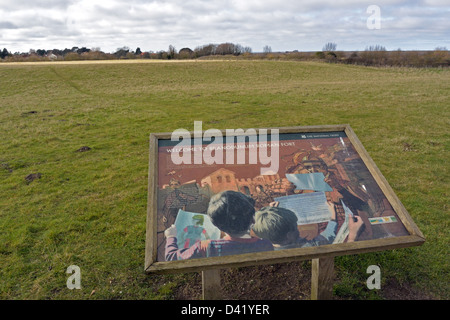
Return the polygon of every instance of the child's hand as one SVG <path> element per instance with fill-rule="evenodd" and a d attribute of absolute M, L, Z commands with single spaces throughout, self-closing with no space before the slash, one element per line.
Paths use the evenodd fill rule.
<path fill-rule="evenodd" d="M 355 240 L 356 238 L 359 230 L 364 223 L 360 216 L 355 216 L 357 215 L 353 216 L 349 216 L 349 231 L 348 242 L 356 241 Z"/>
<path fill-rule="evenodd" d="M 165 237 L 167 238 L 172 237 L 176 237 L 177 235 L 177 230 L 175 225 L 172 225 L 172 226 L 165 230 L 164 233 Z"/>
<path fill-rule="evenodd" d="M 362 226 L 363 222 L 361 218 L 361 217 L 356 215 L 352 216 L 349 215 L 349 230 L 352 231 L 350 230 L 358 231 L 361 226 Z"/>

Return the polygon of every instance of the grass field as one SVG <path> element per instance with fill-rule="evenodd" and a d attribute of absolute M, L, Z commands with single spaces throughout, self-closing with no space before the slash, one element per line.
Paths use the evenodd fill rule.
<path fill-rule="evenodd" d="M 170 132 L 178 128 L 193 130 L 194 119 L 203 121 L 203 129 L 252 128 L 349 123 L 425 236 L 427 242 L 420 247 L 336 258 L 335 297 L 343 299 L 382 299 L 384 287 L 392 280 L 436 299 L 449 299 L 449 181 L 450 69 L 377 68 L 309 62 L 249 61 L 186 61 L 177 63 L 144 63 L 72 64 L 0 65 L 0 299 L 174 299 L 177 289 L 199 279 L 194 274 L 160 275 L 144 275 L 144 260 L 148 162 L 148 137 L 151 132 Z M 365 286 L 367 265 L 378 264 L 382 272 L 382 290 L 369 291 Z M 66 268 L 77 264 L 81 269 L 82 290 L 68 290 Z M 40 173 L 40 178 L 32 181 L 24 179 L 31 173 Z M 83 145 L 92 148 L 86 152 L 77 152 Z"/>

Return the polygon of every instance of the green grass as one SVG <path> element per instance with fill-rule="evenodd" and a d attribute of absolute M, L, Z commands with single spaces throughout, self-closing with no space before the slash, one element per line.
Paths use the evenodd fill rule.
<path fill-rule="evenodd" d="M 336 258 L 337 281 L 334 294 L 343 298 L 380 299 L 379 293 L 365 289 L 366 269 L 371 263 L 381 266 L 383 281 L 396 278 L 440 299 L 449 299 L 449 215 L 448 200 L 449 170 L 450 69 L 374 68 L 307 62 L 247 61 L 197 61 L 173 63 L 0 65 L 0 299 L 171 299 L 176 286 L 188 281 L 189 275 L 145 275 L 143 271 L 144 260 L 148 162 L 148 137 L 151 132 L 170 132 L 178 128 L 193 130 L 194 119 L 203 121 L 203 129 L 251 128 L 349 123 L 428 240 L 422 247 Z M 66 268 L 72 264 L 80 266 L 82 275 L 82 291 L 66 289 Z M 40 172 L 42 177 L 27 184 L 25 176 Z M 82 146 L 93 148 L 87 152 L 75 152 Z"/>

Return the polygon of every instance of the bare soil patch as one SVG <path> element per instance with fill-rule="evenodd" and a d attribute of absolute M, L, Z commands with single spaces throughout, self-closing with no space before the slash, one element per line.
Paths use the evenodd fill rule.
<path fill-rule="evenodd" d="M 221 270 L 222 292 L 223 300 L 309 300 L 311 287 L 311 261 L 298 262 L 228 269 Z M 396 279 L 390 279 L 382 287 L 380 295 L 383 299 L 390 300 L 432 300 L 436 298 L 413 287 L 407 283 L 400 284 Z M 179 300 L 196 300 L 202 298 L 202 284 L 201 273 L 195 273 L 191 279 L 174 289 L 174 299 Z M 339 300 L 344 299 L 335 295 L 334 299 Z"/>

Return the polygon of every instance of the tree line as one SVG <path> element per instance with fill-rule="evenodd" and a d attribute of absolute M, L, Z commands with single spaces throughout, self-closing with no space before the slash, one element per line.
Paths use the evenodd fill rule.
<path fill-rule="evenodd" d="M 193 50 L 189 48 L 183 48 L 177 51 L 173 44 L 169 46 L 168 50 L 163 50 L 155 52 L 151 51 L 144 52 L 138 47 L 134 51 L 126 46 L 118 48 L 113 53 L 106 53 L 97 48 L 90 49 L 85 47 L 80 48 L 76 47 L 62 49 L 53 49 L 49 50 L 41 49 L 30 49 L 29 52 L 19 52 L 11 53 L 5 47 L 0 53 L 0 59 L 11 61 L 37 61 L 49 59 L 60 60 L 89 60 L 112 59 L 135 59 L 139 58 L 148 59 L 193 59 L 211 55 L 231 55 L 238 56 L 245 53 L 252 53 L 252 48 L 237 44 L 226 42 L 228 43 L 202 45 L 197 47 Z"/>
<path fill-rule="evenodd" d="M 228 42 L 219 44 L 205 44 L 192 49 L 186 47 L 178 50 L 171 44 L 168 49 L 155 52 L 151 51 L 142 51 L 139 47 L 133 50 L 125 46 L 117 49 L 111 53 L 105 53 L 98 48 L 74 47 L 61 50 L 57 49 L 47 50 L 43 49 L 31 50 L 25 53 L 17 52 L 13 54 L 5 48 L 0 52 L 0 59 L 5 62 L 22 61 L 40 61 L 53 60 L 57 61 L 90 60 L 133 59 L 161 59 L 165 60 L 176 59 L 213 59 L 218 57 L 222 59 L 255 59 L 278 60 L 318 60 L 333 63 L 340 63 L 370 66 L 432 67 L 450 67 L 450 52 L 444 47 L 440 47 L 427 51 L 404 51 L 400 49 L 388 52 L 385 47 L 380 45 L 368 46 L 364 51 L 338 51 L 336 43 L 330 42 L 325 44 L 320 52 L 301 52 L 297 50 L 286 52 L 273 52 L 270 46 L 264 46 L 262 52 L 253 53 L 252 48 Z"/>
<path fill-rule="evenodd" d="M 331 62 L 369 66 L 385 66 L 408 67 L 450 67 L 450 52 L 444 47 L 438 47 L 433 50 L 423 51 L 414 50 L 410 51 L 404 51 L 400 49 L 391 51 L 387 51 L 385 47 L 381 45 L 373 45 L 366 47 L 365 51 L 344 52 L 336 50 L 336 44 L 330 43 L 326 44 L 321 52 L 316 52 L 316 56 L 321 59 Z"/>

